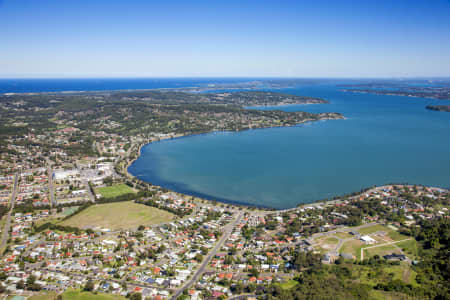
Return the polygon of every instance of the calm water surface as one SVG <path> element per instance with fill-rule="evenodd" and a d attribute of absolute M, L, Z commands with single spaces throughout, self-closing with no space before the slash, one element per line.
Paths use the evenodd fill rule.
<path fill-rule="evenodd" d="M 308 87 L 286 89 L 281 91 L 294 94 L 321 97 L 329 100 L 331 104 L 297 105 L 275 108 L 290 111 L 329 112 L 342 112 L 348 119 L 315 122 L 292 127 L 250 130 L 241 132 L 226 132 L 206 134 L 158 142 L 144 147 L 138 160 L 130 166 L 129 171 L 140 179 L 185 193 L 225 201 L 280 208 L 285 208 L 355 191 L 368 186 L 396 182 L 403 182 L 450 187 L 450 113 L 425 110 L 426 105 L 443 103 L 436 100 L 404 97 L 346 93 L 340 92 L 338 87 L 331 85 L 316 85 Z"/>

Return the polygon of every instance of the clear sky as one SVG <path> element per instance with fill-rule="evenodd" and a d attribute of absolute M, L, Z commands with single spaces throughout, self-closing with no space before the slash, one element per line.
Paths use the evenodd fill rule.
<path fill-rule="evenodd" d="M 180 1 L 122 0 L 0 0 L 0 77 L 409 77 L 450 76 L 450 0 L 388 0 L 282 1 L 210 0 L 206 1 L 184 0 Z"/>

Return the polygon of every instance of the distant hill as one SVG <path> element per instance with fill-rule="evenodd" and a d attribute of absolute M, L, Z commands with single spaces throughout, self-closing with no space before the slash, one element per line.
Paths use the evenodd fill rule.
<path fill-rule="evenodd" d="M 427 107 L 426 105 L 426 109 L 438 111 L 441 111 L 450 112 L 450 105 L 428 105 Z"/>

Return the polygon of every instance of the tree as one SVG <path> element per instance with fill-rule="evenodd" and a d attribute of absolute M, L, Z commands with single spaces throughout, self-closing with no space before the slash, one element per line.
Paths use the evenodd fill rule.
<path fill-rule="evenodd" d="M 87 291 L 92 292 L 94 290 L 95 286 L 93 281 L 89 280 L 85 285 L 84 290 Z"/>
<path fill-rule="evenodd" d="M 111 186 L 113 182 L 113 180 L 111 176 L 107 176 L 109 177 L 104 178 L 104 183 L 109 186 Z"/>
<path fill-rule="evenodd" d="M 256 289 L 256 285 L 254 283 L 250 283 L 247 287 L 247 291 L 250 293 L 254 292 Z"/>
<path fill-rule="evenodd" d="M 19 280 L 21 281 L 17 282 L 16 287 L 16 289 L 23 289 L 25 288 L 25 284 L 23 280 Z"/>
<path fill-rule="evenodd" d="M 33 275 L 30 275 L 27 279 L 26 283 L 28 287 L 28 285 L 30 285 L 34 284 L 36 279 L 37 278 Z"/>
<path fill-rule="evenodd" d="M 142 294 L 140 293 L 134 293 L 130 295 L 130 300 L 142 300 Z"/>
<path fill-rule="evenodd" d="M 243 286 L 241 282 L 239 282 L 234 285 L 232 285 L 230 289 L 231 289 L 231 291 L 235 294 L 241 294 L 243 291 Z"/>
<path fill-rule="evenodd" d="M 203 255 L 199 253 L 199 254 L 196 255 L 195 258 L 196 261 L 201 262 L 203 259 Z"/>

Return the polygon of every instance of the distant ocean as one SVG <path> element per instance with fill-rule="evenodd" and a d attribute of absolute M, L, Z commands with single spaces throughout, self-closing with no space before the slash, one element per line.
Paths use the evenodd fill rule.
<path fill-rule="evenodd" d="M 91 91 L 114 90 L 137 89 L 181 88 L 184 87 L 201 87 L 216 83 L 231 83 L 248 81 L 254 79 L 236 78 L 121 78 L 93 78 L 91 79 L 0 79 L 0 93 L 24 93 L 47 92 L 76 91 Z"/>

